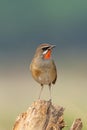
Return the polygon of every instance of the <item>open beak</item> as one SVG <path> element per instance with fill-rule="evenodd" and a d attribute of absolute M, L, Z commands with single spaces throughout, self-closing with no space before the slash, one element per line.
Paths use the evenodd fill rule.
<path fill-rule="evenodd" d="M 52 46 L 48 49 L 52 49 L 57 46 L 55 45 L 50 45 Z"/>

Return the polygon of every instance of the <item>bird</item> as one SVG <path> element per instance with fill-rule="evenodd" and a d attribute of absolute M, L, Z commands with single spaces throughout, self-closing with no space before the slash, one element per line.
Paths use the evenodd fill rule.
<path fill-rule="evenodd" d="M 49 87 L 50 99 L 51 101 L 51 90 L 52 84 L 55 84 L 57 79 L 57 71 L 55 63 L 52 57 L 52 51 L 55 46 L 56 45 L 52 45 L 48 43 L 44 43 L 40 44 L 37 48 L 33 58 L 30 64 L 30 69 L 32 76 L 34 79 L 35 80 L 39 83 L 41 87 L 39 95 L 39 100 L 41 96 L 41 95 L 44 85 L 50 86 Z"/>

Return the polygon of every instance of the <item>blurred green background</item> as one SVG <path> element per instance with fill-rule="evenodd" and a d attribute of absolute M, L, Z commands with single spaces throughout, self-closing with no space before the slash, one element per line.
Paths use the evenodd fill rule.
<path fill-rule="evenodd" d="M 87 130 L 87 100 L 86 102 L 87 96 L 87 0 L 72 0 L 74 1 L 66 0 L 67 1 L 61 0 L 62 1 L 56 0 L 46 0 L 42 1 L 38 0 L 37 1 L 31 0 L 17 0 L 13 1 L 9 0 L 1 0 L 0 3 L 0 130 L 11 130 L 15 121 L 16 117 L 21 113 L 27 110 L 27 108 L 31 105 L 33 101 L 37 100 L 40 88 L 40 85 L 34 81 L 31 75 L 29 70 L 29 66 L 35 52 L 35 50 L 40 43 L 49 43 L 57 45 L 53 53 L 53 57 L 56 63 L 58 72 L 58 79 L 53 89 L 52 93 L 53 103 L 63 106 L 65 109 L 64 117 L 66 122 L 67 122 L 68 128 L 64 128 L 68 130 L 74 119 L 79 117 L 82 119 L 84 127 L 83 130 Z M 42 99 L 49 100 L 49 92 L 47 87 L 45 87 L 43 92 Z"/>

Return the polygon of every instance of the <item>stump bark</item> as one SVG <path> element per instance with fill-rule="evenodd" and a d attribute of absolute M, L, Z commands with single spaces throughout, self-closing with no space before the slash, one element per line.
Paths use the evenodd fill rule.
<path fill-rule="evenodd" d="M 70 129 L 71 130 L 82 130 L 82 125 L 83 127 L 81 119 L 79 118 L 75 120 L 72 125 Z"/>
<path fill-rule="evenodd" d="M 57 106 L 53 105 L 51 101 L 38 100 L 38 101 L 33 102 L 31 106 L 29 107 L 27 111 L 23 113 L 18 116 L 14 125 L 13 130 L 62 130 L 66 125 L 63 117 L 64 109 L 63 107 L 59 106 Z M 82 127 L 81 120 L 79 121 L 74 121 L 73 125 L 71 126 L 70 130 L 82 130 Z M 80 125 L 77 125 L 78 124 Z"/>

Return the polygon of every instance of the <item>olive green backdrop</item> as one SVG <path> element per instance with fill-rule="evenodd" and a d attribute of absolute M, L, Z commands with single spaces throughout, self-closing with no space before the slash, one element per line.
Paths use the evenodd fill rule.
<path fill-rule="evenodd" d="M 0 3 L 0 130 L 11 130 L 15 120 L 18 114 L 26 110 L 30 106 L 33 101 L 37 100 L 40 88 L 38 83 L 35 82 L 31 76 L 29 69 L 29 65 L 34 54 L 36 48 L 39 44 L 44 42 L 53 44 L 57 45 L 53 52 L 53 57 L 56 63 L 58 71 L 58 79 L 53 89 L 52 93 L 53 103 L 61 105 L 65 108 L 65 119 L 69 127 L 73 120 L 78 117 L 81 117 L 84 123 L 84 130 L 87 129 L 87 100 L 86 102 L 87 96 L 87 1 L 85 0 L 44 0 L 45 1 L 40 0 L 34 1 L 36 0 L 14 0 L 16 1 L 8 0 L 1 0 Z M 42 99 L 49 100 L 49 92 L 47 87 L 45 87 L 42 95 Z"/>

